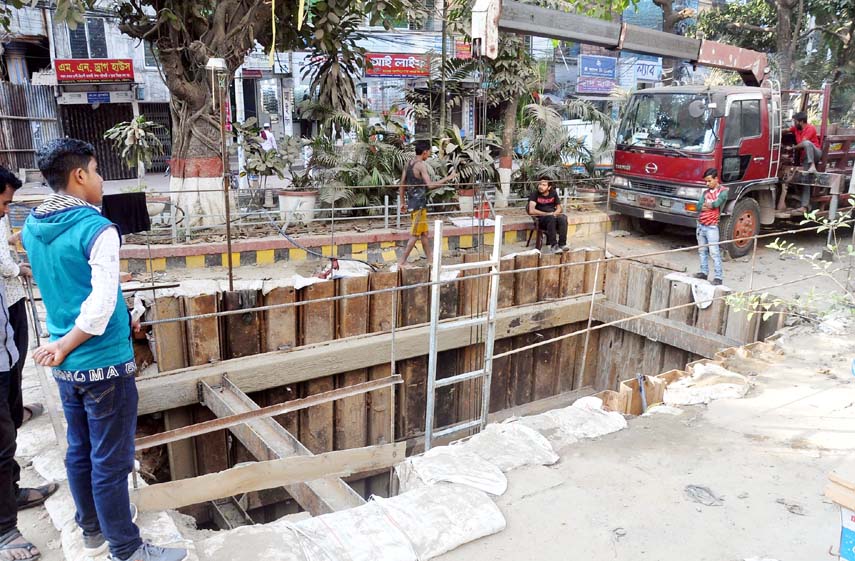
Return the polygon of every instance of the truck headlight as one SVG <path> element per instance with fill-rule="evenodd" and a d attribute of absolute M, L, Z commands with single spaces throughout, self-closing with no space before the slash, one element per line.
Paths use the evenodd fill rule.
<path fill-rule="evenodd" d="M 676 192 L 676 196 L 680 197 L 694 199 L 696 200 L 700 198 L 702 192 L 702 188 L 690 187 L 679 187 Z"/>
<path fill-rule="evenodd" d="M 624 177 L 618 176 L 612 176 L 612 187 L 627 188 L 631 186 L 629 180 Z"/>

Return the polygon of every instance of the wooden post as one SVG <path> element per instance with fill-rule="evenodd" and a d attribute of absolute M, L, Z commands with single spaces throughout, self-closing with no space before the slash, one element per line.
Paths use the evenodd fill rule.
<path fill-rule="evenodd" d="M 511 384 L 509 385 L 508 404 L 512 406 L 521 405 L 532 401 L 534 380 L 534 354 L 532 349 L 511 355 Z M 515 274 L 514 297 L 515 306 L 536 302 L 538 297 L 538 270 L 519 272 Z M 540 257 L 536 254 L 520 255 L 515 257 L 515 270 L 537 267 Z M 534 332 L 514 338 L 513 348 L 517 348 L 529 345 L 541 339 Z"/>
<path fill-rule="evenodd" d="M 500 279 L 498 299 L 498 308 L 501 309 L 514 306 L 515 274 L 501 274 Z M 511 271 L 515 269 L 515 258 L 502 258 L 500 268 L 502 272 L 507 271 Z"/>
<path fill-rule="evenodd" d="M 670 273 L 658 268 L 653 268 L 651 275 L 651 285 L 648 311 L 662 310 L 668 307 L 670 300 L 671 282 L 665 278 Z M 655 376 L 663 371 L 663 358 L 666 346 L 661 343 L 648 340 L 645 345 L 641 366 L 642 373 L 649 376 Z M 667 312 L 663 312 L 655 317 L 667 317 Z"/>
<path fill-rule="evenodd" d="M 561 269 L 556 266 L 561 265 L 563 254 L 541 254 L 539 262 L 540 267 L 553 267 L 555 268 L 541 269 L 538 272 L 538 300 L 541 301 L 558 298 L 562 296 L 560 283 Z"/>
<path fill-rule="evenodd" d="M 332 403 L 311 407 L 300 412 L 300 441 L 313 453 L 317 454 L 333 450 L 334 442 L 334 407 Z M 302 344 L 307 345 L 333 340 L 335 336 L 335 316 L 336 306 L 334 301 L 325 301 L 300 307 L 300 319 Z M 335 293 L 335 282 L 328 281 L 307 286 L 300 291 L 300 300 L 304 302 L 333 297 Z M 335 389 L 335 375 L 321 378 L 305 382 L 300 393 L 304 397 Z"/>
<path fill-rule="evenodd" d="M 707 309 L 698 310 L 696 323 L 696 327 L 717 334 L 724 334 L 724 322 L 727 311 L 727 304 L 722 297 L 728 292 L 722 287 L 716 287 L 714 294 L 714 299 Z"/>
<path fill-rule="evenodd" d="M 596 288 L 597 291 L 602 291 L 605 283 L 605 263 L 600 264 L 598 277 L 595 284 L 595 274 L 597 270 L 597 263 L 590 263 L 585 266 L 584 293 L 590 293 Z M 590 261 L 603 259 L 605 252 L 601 249 L 587 249 L 585 256 L 585 261 Z"/>
<path fill-rule="evenodd" d="M 626 305 L 639 313 L 649 311 L 652 276 L 650 267 L 637 263 L 627 262 L 628 271 L 627 278 Z M 644 354 L 645 346 L 652 343 L 644 337 L 630 332 L 624 332 L 623 337 L 624 352 L 623 361 L 632 367 L 632 371 L 621 376 L 621 380 L 632 377 L 637 373 L 646 374 L 643 370 L 642 358 Z"/>

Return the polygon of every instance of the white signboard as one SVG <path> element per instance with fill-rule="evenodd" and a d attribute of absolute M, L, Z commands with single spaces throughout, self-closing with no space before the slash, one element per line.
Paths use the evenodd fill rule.
<path fill-rule="evenodd" d="M 661 81 L 662 70 L 662 66 L 661 62 L 656 62 L 644 60 L 638 60 L 635 64 L 635 73 L 636 81 L 643 82 L 657 82 Z"/>
<path fill-rule="evenodd" d="M 99 91 L 97 92 L 63 92 L 57 99 L 57 103 L 62 105 L 81 104 L 110 103 L 133 103 L 133 93 L 130 91 Z"/>

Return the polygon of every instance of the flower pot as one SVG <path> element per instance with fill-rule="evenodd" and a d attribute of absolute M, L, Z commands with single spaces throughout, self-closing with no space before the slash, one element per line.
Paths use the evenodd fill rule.
<path fill-rule="evenodd" d="M 279 199 L 280 218 L 287 224 L 309 224 L 314 218 L 314 212 L 318 194 L 314 191 L 279 191 L 278 195 Z"/>
<path fill-rule="evenodd" d="M 575 198 L 588 202 L 601 202 L 605 201 L 606 191 L 590 187 L 577 187 Z"/>
<path fill-rule="evenodd" d="M 150 218 L 153 218 L 162 214 L 165 209 L 166 205 L 170 202 L 170 198 L 167 196 L 154 196 L 148 195 L 146 198 L 146 202 L 147 212 Z"/>
<path fill-rule="evenodd" d="M 458 189 L 458 200 L 460 211 L 466 214 L 471 214 L 474 210 L 475 189 Z"/>

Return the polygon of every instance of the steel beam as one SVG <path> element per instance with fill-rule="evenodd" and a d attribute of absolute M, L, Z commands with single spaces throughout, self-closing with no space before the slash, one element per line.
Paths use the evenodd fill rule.
<path fill-rule="evenodd" d="M 267 417 L 250 421 L 244 424 L 230 427 L 230 430 L 251 453 L 259 460 L 271 460 L 294 456 L 312 456 L 311 452 L 274 419 Z M 363 505 L 364 501 L 357 493 L 340 478 L 318 480 L 286 486 L 286 491 L 307 511 L 314 516 Z M 218 417 L 227 417 L 260 409 L 257 404 L 225 377 L 221 386 L 211 386 L 205 382 L 201 383 L 204 404 Z"/>
<path fill-rule="evenodd" d="M 610 48 L 618 47 L 622 25 L 617 23 L 522 3 L 517 1 L 504 1 L 502 5 L 499 27 L 500 31 L 592 44 Z"/>

